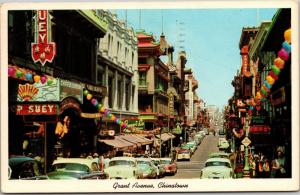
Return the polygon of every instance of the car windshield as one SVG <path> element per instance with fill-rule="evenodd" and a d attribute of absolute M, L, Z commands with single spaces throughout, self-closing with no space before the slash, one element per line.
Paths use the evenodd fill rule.
<path fill-rule="evenodd" d="M 113 160 L 109 162 L 109 167 L 113 166 L 124 165 L 130 166 L 134 166 L 134 162 L 133 161 L 123 160 Z"/>
<path fill-rule="evenodd" d="M 171 160 L 161 160 L 161 164 L 170 164 L 171 162 Z"/>
<path fill-rule="evenodd" d="M 160 161 L 158 160 L 151 160 L 153 164 L 160 164 Z"/>
<path fill-rule="evenodd" d="M 89 171 L 89 167 L 86 165 L 81 164 L 77 163 L 57 163 L 59 164 L 54 164 L 52 169 L 53 171 L 57 171 L 74 172 L 84 172 L 88 173 Z"/>
<path fill-rule="evenodd" d="M 187 150 L 182 150 L 178 152 L 181 154 L 189 154 L 189 151 Z"/>
<path fill-rule="evenodd" d="M 214 161 L 210 161 L 212 162 L 207 162 L 205 165 L 205 167 L 214 166 L 225 166 L 229 168 L 231 168 L 230 164 L 228 162 Z"/>
<path fill-rule="evenodd" d="M 182 146 L 182 149 L 190 149 L 190 146 L 188 145 L 184 145 L 186 146 Z"/>
<path fill-rule="evenodd" d="M 146 161 L 137 161 L 137 164 L 140 165 L 146 165 L 150 166 L 150 162 Z"/>

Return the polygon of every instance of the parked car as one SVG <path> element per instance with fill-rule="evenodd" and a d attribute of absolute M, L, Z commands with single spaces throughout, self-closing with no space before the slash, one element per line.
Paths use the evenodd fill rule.
<path fill-rule="evenodd" d="M 108 175 L 102 171 L 100 171 L 99 166 L 98 159 L 86 158 L 59 158 L 53 162 L 52 165 L 51 170 L 48 174 L 49 179 L 59 180 L 80 179 L 104 179 L 108 178 Z"/>
<path fill-rule="evenodd" d="M 203 179 L 218 179 L 222 178 L 226 179 L 233 178 L 234 173 L 229 159 L 221 158 L 209 158 L 205 163 L 205 167 L 201 170 L 200 174 L 200 178 Z"/>
<path fill-rule="evenodd" d="M 108 167 L 105 168 L 105 172 L 108 173 L 110 179 L 139 179 L 143 177 L 141 169 L 138 168 L 136 158 L 132 157 L 113 157 L 109 162 Z"/>
<path fill-rule="evenodd" d="M 161 158 L 161 164 L 164 166 L 166 174 L 171 174 L 173 175 L 177 173 L 177 163 L 173 160 L 170 158 Z"/>
<path fill-rule="evenodd" d="M 180 160 L 190 160 L 191 156 L 191 153 L 189 149 L 185 149 L 181 148 L 181 150 L 180 148 L 177 154 L 177 158 L 178 162 Z"/>
<path fill-rule="evenodd" d="M 159 178 L 160 178 L 164 177 L 166 172 L 165 167 L 162 163 L 161 165 L 161 161 L 160 158 L 151 158 L 152 163 L 158 168 L 158 173 L 157 173 Z"/>
<path fill-rule="evenodd" d="M 14 156 L 9 159 L 9 179 L 15 179 L 34 180 L 42 180 L 47 179 L 49 178 L 45 175 L 44 174 L 38 161 L 32 158 L 24 156 Z"/>
<path fill-rule="evenodd" d="M 157 167 L 152 163 L 150 158 L 137 158 L 137 166 L 142 172 L 142 178 L 150 178 L 155 179 L 153 178 L 158 178 L 158 174 L 157 173 L 159 172 L 158 167 Z"/>
<path fill-rule="evenodd" d="M 224 158 L 229 159 L 231 155 L 230 153 L 218 152 L 214 153 L 210 153 L 208 157 L 209 158 Z"/>
<path fill-rule="evenodd" d="M 219 138 L 219 145 L 218 143 L 219 150 L 227 150 L 229 148 L 229 144 L 227 140 L 224 138 Z"/>
<path fill-rule="evenodd" d="M 190 147 L 192 153 L 194 153 L 196 151 L 197 147 L 197 143 L 194 141 L 192 141 L 185 144 Z"/>

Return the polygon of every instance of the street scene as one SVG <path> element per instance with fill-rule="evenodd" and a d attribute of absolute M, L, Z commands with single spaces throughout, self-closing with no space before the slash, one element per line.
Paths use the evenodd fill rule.
<path fill-rule="evenodd" d="M 8 34 L 8 64 L 6 64 L 8 85 L 8 180 L 71 180 L 157 179 L 161 180 L 184 179 L 249 179 L 292 178 L 292 123 L 291 62 L 292 46 L 291 8 L 219 9 L 152 9 L 138 9 L 48 10 L 44 10 L 9 10 L 7 26 Z"/>

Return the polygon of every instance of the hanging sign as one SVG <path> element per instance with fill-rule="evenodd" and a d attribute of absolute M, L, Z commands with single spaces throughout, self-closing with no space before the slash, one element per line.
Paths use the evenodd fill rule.
<path fill-rule="evenodd" d="M 81 84 L 73 82 L 66 80 L 60 79 L 60 99 L 62 100 L 67 97 L 71 97 L 70 96 L 74 97 L 80 101 L 82 104 L 83 102 L 83 90 Z"/>
<path fill-rule="evenodd" d="M 34 17 L 35 23 L 35 40 L 33 41 L 36 41 L 31 44 L 31 50 L 32 58 L 35 63 L 39 62 L 44 66 L 46 62 L 52 63 L 53 60 L 56 54 L 56 44 L 53 42 L 51 42 L 51 20 L 49 12 L 46 10 L 38 10 L 36 16 Z"/>
<path fill-rule="evenodd" d="M 248 49 L 248 45 L 244 45 L 246 46 L 243 46 L 241 50 L 242 62 L 242 75 L 247 76 L 245 77 L 249 77 L 251 76 L 251 72 L 248 69 L 249 64 Z"/>
<path fill-rule="evenodd" d="M 174 115 L 174 96 L 172 92 L 170 92 L 169 95 L 169 99 L 168 110 L 169 116 Z"/>
<path fill-rule="evenodd" d="M 16 115 L 56 115 L 58 111 L 58 105 L 56 104 L 20 104 L 18 105 L 17 106 Z"/>

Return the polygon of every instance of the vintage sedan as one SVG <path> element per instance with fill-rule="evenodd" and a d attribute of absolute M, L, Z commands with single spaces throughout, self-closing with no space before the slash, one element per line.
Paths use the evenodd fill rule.
<path fill-rule="evenodd" d="M 190 160 L 191 156 L 191 153 L 189 149 L 185 149 L 181 148 L 181 150 L 180 148 L 177 154 L 177 158 L 178 162 L 180 160 Z"/>
<path fill-rule="evenodd" d="M 157 167 L 152 163 L 150 158 L 136 158 L 137 160 L 137 166 L 141 171 L 142 169 L 142 178 L 152 178 L 150 179 L 158 178 L 158 174 L 157 174 L 159 171 Z"/>
<path fill-rule="evenodd" d="M 201 170 L 200 174 L 200 178 L 203 179 L 226 179 L 224 178 L 228 179 L 233 178 L 234 175 L 232 167 L 229 159 L 221 158 L 209 158 L 205 163 L 205 167 Z"/>
<path fill-rule="evenodd" d="M 228 142 L 225 138 L 219 138 L 219 143 L 218 144 L 219 150 L 227 150 L 229 147 L 230 146 Z"/>
<path fill-rule="evenodd" d="M 229 153 L 219 152 L 215 152 L 217 153 L 210 153 L 208 156 L 208 158 L 223 158 L 230 159 L 231 154 Z"/>
<path fill-rule="evenodd" d="M 160 158 L 151 158 L 151 162 L 159 169 L 157 169 L 158 173 L 157 173 L 159 178 L 160 178 L 164 177 L 166 172 L 165 167 L 161 162 Z"/>
<path fill-rule="evenodd" d="M 142 170 L 137 166 L 137 162 L 135 158 L 133 157 L 126 157 L 122 156 L 124 157 L 115 157 L 111 159 L 110 160 L 107 167 L 105 168 L 105 172 L 108 173 L 110 179 L 138 179 L 142 178 Z"/>
<path fill-rule="evenodd" d="M 197 143 L 194 141 L 193 141 L 186 143 L 185 146 L 188 146 L 190 149 L 192 154 L 196 151 L 197 147 Z"/>
<path fill-rule="evenodd" d="M 104 179 L 108 178 L 108 175 L 102 171 L 100 171 L 99 166 L 98 159 L 86 158 L 58 158 L 58 159 L 54 161 L 52 165 L 51 170 L 48 174 L 49 179 L 58 180 L 83 179 Z"/>
<path fill-rule="evenodd" d="M 42 180 L 47 179 L 49 178 L 45 175 L 44 175 L 40 165 L 38 161 L 32 158 L 24 156 L 14 156 L 9 159 L 9 179 L 14 179 L 33 180 Z"/>
<path fill-rule="evenodd" d="M 164 165 L 165 170 L 166 174 L 171 174 L 173 175 L 177 173 L 177 163 L 173 160 L 170 158 L 161 158 L 161 164 Z"/>

